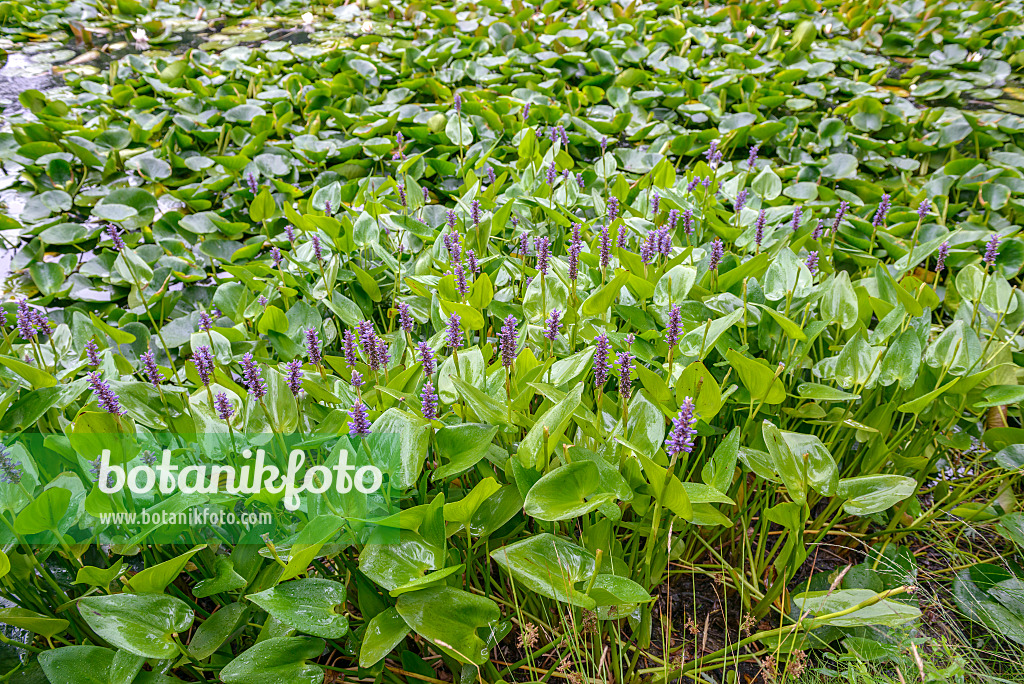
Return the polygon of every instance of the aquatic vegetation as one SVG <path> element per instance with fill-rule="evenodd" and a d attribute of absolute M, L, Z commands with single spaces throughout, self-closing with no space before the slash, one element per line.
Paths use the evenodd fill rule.
<path fill-rule="evenodd" d="M 62 89 L 25 88 L 3 116 L 0 234 L 11 250 L 0 352 L 0 470 L 2 621 L 25 631 L 10 669 L 53 681 L 129 681 L 320 682 L 330 678 L 510 681 L 521 677 L 632 681 L 714 676 L 753 662 L 803 669 L 806 652 L 888 644 L 923 620 L 917 561 L 909 547 L 918 534 L 992 524 L 1007 560 L 1024 546 L 1014 494 L 1024 462 L 1020 370 L 1024 326 L 1022 200 L 1021 4 L 766 4 L 678 6 L 594 3 L 333 6 L 117 3 L 0 3 L 0 35 L 11 54 L 65 41 Z M 962 614 L 1008 641 L 1024 644 L 1016 565 L 990 560 L 946 576 Z M 691 629 L 673 628 L 674 583 L 700 576 L 715 588 L 724 642 L 696 647 Z M 243 467 L 276 474 L 249 492 L 225 473 Z M 132 487 L 135 477 L 175 470 L 174 487 Z M 848 569 L 819 566 L 818 551 L 833 546 Z M 709 629 L 711 614 L 686 609 L 694 629 Z M 302 493 L 269 483 L 290 472 Z M 196 473 L 208 463 L 226 469 L 208 482 Z M 98 61 L 71 63 L 95 48 Z"/>

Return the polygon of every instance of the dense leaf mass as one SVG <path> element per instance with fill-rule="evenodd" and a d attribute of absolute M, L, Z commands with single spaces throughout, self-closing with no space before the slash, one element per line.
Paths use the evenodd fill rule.
<path fill-rule="evenodd" d="M 811 648 L 892 661 L 923 614 L 913 545 L 920 535 L 993 523 L 1007 560 L 1024 541 L 1014 490 L 1024 461 L 1021 401 L 1024 148 L 1022 3 L 828 2 L 697 4 L 590 1 L 414 3 L 387 0 L 335 5 L 60 1 L 1 2 L 0 146 L 5 323 L 0 348 L 1 621 L 21 631 L 0 662 L 28 682 L 141 682 L 506 681 L 557 677 L 575 682 L 760 675 L 799 674 Z M 303 451 L 306 492 L 237 488 L 227 475 L 196 491 L 131 491 L 112 469 L 250 464 L 248 448 L 285 471 L 292 448 Z M 1020 566 L 996 560 L 958 565 L 950 601 L 998 639 L 1024 644 Z M 714 608 L 678 599 L 679 581 L 710 585 Z M 335 468 L 348 487 L 316 489 Z M 173 517 L 162 525 L 132 522 L 141 513 Z M 914 641 L 912 677 L 926 676 Z"/>

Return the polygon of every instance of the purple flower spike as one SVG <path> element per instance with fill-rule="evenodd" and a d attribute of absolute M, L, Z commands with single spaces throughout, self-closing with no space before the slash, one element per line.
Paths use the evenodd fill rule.
<path fill-rule="evenodd" d="M 397 187 L 399 195 L 400 201 L 402 207 L 407 207 L 407 201 L 406 188 L 404 183 L 397 183 Z"/>
<path fill-rule="evenodd" d="M 840 202 L 840 205 L 832 225 L 831 231 L 835 233 L 841 224 L 849 208 L 849 203 L 845 200 Z"/>
<path fill-rule="evenodd" d="M 709 265 L 709 270 L 716 271 L 718 268 L 724 255 L 724 246 L 722 240 L 719 238 L 715 238 L 711 245 Z"/>
<path fill-rule="evenodd" d="M 22 338 L 27 341 L 35 339 L 38 333 L 34 322 L 35 320 L 33 311 L 28 305 L 27 299 L 23 298 L 18 301 L 17 318 L 17 327 Z"/>
<path fill-rule="evenodd" d="M 643 263 L 648 264 L 653 261 L 656 251 L 656 247 L 655 243 L 656 239 L 656 232 L 652 230 L 648 232 L 640 248 L 640 256 Z"/>
<path fill-rule="evenodd" d="M 443 243 L 449 254 L 449 263 L 453 264 L 461 259 L 462 249 L 461 240 L 459 234 L 454 229 L 454 227 L 450 227 L 450 231 L 443 237 Z"/>
<path fill-rule="evenodd" d="M 106 230 L 107 234 L 111 240 L 115 250 L 120 251 L 124 250 L 126 246 L 118 228 L 110 224 Z"/>
<path fill-rule="evenodd" d="M 999 253 L 998 248 L 1000 241 L 1000 236 L 997 234 L 993 234 L 987 241 L 985 254 L 983 259 L 986 264 L 993 265 Z"/>
<path fill-rule="evenodd" d="M 374 359 L 375 364 L 372 364 L 374 370 L 385 369 L 390 361 L 391 357 L 390 347 L 384 339 L 378 338 L 376 344 Z"/>
<path fill-rule="evenodd" d="M 475 253 L 473 249 L 467 249 L 466 252 L 467 263 L 471 272 L 475 274 L 479 273 L 481 269 Z"/>
<path fill-rule="evenodd" d="M 429 193 L 429 189 L 426 187 L 422 187 L 422 192 L 423 200 L 424 204 L 428 204 L 430 199 Z"/>
<path fill-rule="evenodd" d="M 315 234 L 311 234 L 311 239 L 316 260 L 322 265 L 324 258 L 320 236 L 314 233 Z"/>
<path fill-rule="evenodd" d="M 738 194 L 734 203 L 734 212 L 739 213 L 745 206 L 749 198 L 749 191 L 745 188 L 740 190 Z"/>
<path fill-rule="evenodd" d="M 609 361 L 610 345 L 607 337 L 603 332 L 595 337 L 594 367 L 595 379 L 595 387 L 600 390 L 604 386 L 607 381 L 609 373 Z"/>
<path fill-rule="evenodd" d="M 294 359 L 286 365 L 287 374 L 286 375 L 288 386 L 293 396 L 298 396 L 301 390 L 301 385 L 304 374 L 302 368 L 303 365 L 301 359 Z"/>
<path fill-rule="evenodd" d="M 350 376 L 350 383 L 353 387 L 360 388 L 364 383 L 364 379 L 361 373 L 353 369 Z"/>
<path fill-rule="evenodd" d="M 293 226 L 287 223 L 284 228 L 286 237 L 288 241 L 292 244 L 294 244 L 296 240 L 296 236 L 295 231 Z"/>
<path fill-rule="evenodd" d="M 229 421 L 235 412 L 234 406 L 225 392 L 220 392 L 215 397 L 214 404 L 219 418 L 225 422 Z"/>
<path fill-rule="evenodd" d="M 357 342 L 356 337 L 351 330 L 346 330 L 343 341 L 343 354 L 347 364 L 351 367 L 355 367 L 358 361 Z"/>
<path fill-rule="evenodd" d="M 423 417 L 429 421 L 437 419 L 438 397 L 430 378 L 424 384 L 422 388 L 420 397 Z"/>
<path fill-rule="evenodd" d="M 674 234 L 676 232 L 680 216 L 680 212 L 676 209 L 670 209 L 668 215 L 667 220 L 667 224 L 669 231 Z"/>
<path fill-rule="evenodd" d="M 561 312 L 557 309 L 553 309 L 546 321 L 545 328 L 544 337 L 553 342 L 557 340 L 558 334 L 561 327 Z"/>
<path fill-rule="evenodd" d="M 19 484 L 22 480 L 24 472 L 22 462 L 14 460 L 5 444 L 0 444 L 0 482 L 7 484 Z"/>
<path fill-rule="evenodd" d="M 607 136 L 603 136 L 600 142 L 600 146 L 602 154 L 602 157 L 606 153 L 608 144 Z"/>
<path fill-rule="evenodd" d="M 691 235 L 694 233 L 695 223 L 693 217 L 693 210 L 688 208 L 683 213 L 683 227 L 684 231 L 687 235 Z"/>
<path fill-rule="evenodd" d="M 90 373 L 88 377 L 89 383 L 101 408 L 111 414 L 117 416 L 123 415 L 127 412 L 120 405 L 118 395 L 113 391 L 108 383 L 102 379 L 100 373 L 95 371 Z"/>
<path fill-rule="evenodd" d="M 610 255 L 611 243 L 608 224 L 601 227 L 600 242 L 600 267 L 603 269 L 607 269 L 610 264 Z"/>
<path fill-rule="evenodd" d="M 650 199 L 650 204 L 652 216 L 655 217 L 658 215 L 660 208 L 660 195 L 655 191 Z"/>
<path fill-rule="evenodd" d="M 368 357 L 372 354 L 375 349 L 376 343 L 376 337 L 372 323 L 366 320 L 358 321 L 357 327 L 359 343 L 364 355 Z"/>
<path fill-rule="evenodd" d="M 546 275 L 549 269 L 550 247 L 550 241 L 548 237 L 543 236 L 535 238 L 534 245 L 537 255 L 537 269 L 541 274 Z"/>
<path fill-rule="evenodd" d="M 766 225 L 766 213 L 765 209 L 761 209 L 755 223 L 755 242 L 758 248 L 762 245 L 764 237 L 764 232 Z"/>
<path fill-rule="evenodd" d="M 757 162 L 760 145 L 754 145 L 749 149 L 749 153 L 747 163 L 748 170 L 754 170 Z"/>
<path fill-rule="evenodd" d="M 923 220 L 929 212 L 931 207 L 930 200 L 926 198 L 919 205 L 917 212 L 919 219 L 923 221 Z"/>
<path fill-rule="evenodd" d="M 250 394 L 259 400 L 266 395 L 267 391 L 266 383 L 262 377 L 262 370 L 255 361 L 252 353 L 248 352 L 242 356 L 241 364 L 243 372 L 243 380 Z"/>
<path fill-rule="evenodd" d="M 558 130 L 561 142 L 563 147 L 569 147 L 569 139 L 566 130 L 563 126 L 559 125 Z"/>
<path fill-rule="evenodd" d="M 201 345 L 194 350 L 192 360 L 198 374 L 203 385 L 209 386 L 214 370 L 214 359 L 209 346 Z"/>
<path fill-rule="evenodd" d="M 446 212 L 446 220 L 449 230 L 450 231 L 454 231 L 456 225 L 457 219 L 457 215 L 454 209 L 447 209 Z"/>
<path fill-rule="evenodd" d="M 460 116 L 462 111 L 462 99 L 459 94 L 455 94 L 453 101 L 454 109 L 457 116 Z"/>
<path fill-rule="evenodd" d="M 531 105 L 531 102 L 526 102 L 522 110 L 522 118 L 525 122 L 529 117 Z"/>
<path fill-rule="evenodd" d="M 368 418 L 366 406 L 361 401 L 357 401 L 349 412 L 349 434 L 356 437 L 364 437 L 369 435 L 371 431 L 371 426 Z"/>
<path fill-rule="evenodd" d="M 619 215 L 619 202 L 618 198 L 613 196 L 608 199 L 607 204 L 607 214 L 609 223 L 613 222 Z"/>
<path fill-rule="evenodd" d="M 945 241 L 939 246 L 935 268 L 935 273 L 941 273 L 945 267 L 945 262 L 949 252 L 950 246 L 949 242 Z"/>
<path fill-rule="evenodd" d="M 824 233 L 825 228 L 823 219 L 819 219 L 816 228 L 812 231 L 811 238 L 815 240 L 820 240 Z"/>
<path fill-rule="evenodd" d="M 482 213 L 481 206 L 479 200 L 473 200 L 471 204 L 471 219 L 474 225 L 478 225 L 482 219 Z"/>
<path fill-rule="evenodd" d="M 556 161 L 552 160 L 549 166 L 546 171 L 546 180 L 549 185 L 554 185 L 557 177 L 557 170 L 558 172 Z"/>
<path fill-rule="evenodd" d="M 793 210 L 792 218 L 791 223 L 791 229 L 794 233 L 799 229 L 802 219 L 803 208 L 799 206 L 795 206 Z"/>
<path fill-rule="evenodd" d="M 453 274 L 456 282 L 456 288 L 464 299 L 468 294 L 470 289 L 467 280 L 464 265 L 460 260 L 454 266 Z"/>
<path fill-rule="evenodd" d="M 86 357 L 88 365 L 92 367 L 98 367 L 101 362 L 98 347 L 94 340 L 90 339 L 85 346 Z"/>
<path fill-rule="evenodd" d="M 283 255 L 278 247 L 274 246 L 271 250 L 271 257 L 274 264 L 275 268 L 281 268 L 283 261 Z"/>
<path fill-rule="evenodd" d="M 425 340 L 418 343 L 418 349 L 424 373 L 429 377 L 433 375 L 436 370 L 436 363 L 433 350 Z"/>
<path fill-rule="evenodd" d="M 659 229 L 659 239 L 658 250 L 662 255 L 667 257 L 671 255 L 672 247 L 672 233 L 667 225 Z"/>
<path fill-rule="evenodd" d="M 673 426 L 665 443 L 665 449 L 670 457 L 674 457 L 681 453 L 691 453 L 694 445 L 694 438 L 696 434 L 695 426 L 697 419 L 695 413 L 695 406 L 693 400 L 689 397 L 685 397 L 681 405 L 679 413 L 672 421 Z"/>
<path fill-rule="evenodd" d="M 155 356 L 152 351 L 147 351 L 140 356 L 147 378 L 152 385 L 157 386 L 159 385 L 162 379 L 156 363 Z"/>
<path fill-rule="evenodd" d="M 620 381 L 619 386 L 620 396 L 627 399 L 631 396 L 631 392 L 633 364 L 633 356 L 629 351 L 619 352 L 616 361 L 620 369 Z"/>
<path fill-rule="evenodd" d="M 254 174 L 250 172 L 247 176 L 247 182 L 251 193 L 255 196 L 258 192 L 258 185 L 255 178 Z"/>
<path fill-rule="evenodd" d="M 891 198 L 889 194 L 883 194 L 880 199 L 878 207 L 872 222 L 874 229 L 882 226 L 891 208 Z"/>
<path fill-rule="evenodd" d="M 499 349 L 502 363 L 504 367 L 510 368 L 516 359 L 517 339 L 516 327 L 518 322 L 515 316 L 510 314 L 505 320 L 498 336 Z"/>
<path fill-rule="evenodd" d="M 519 241 L 519 246 L 518 250 L 521 257 L 527 256 L 529 252 L 529 234 L 525 232 L 520 234 Z"/>
<path fill-rule="evenodd" d="M 204 311 L 200 311 L 199 316 L 198 327 L 201 332 L 208 332 L 213 326 L 213 322 L 209 314 Z"/>
<path fill-rule="evenodd" d="M 578 186 L 580 190 L 585 190 L 586 186 L 584 178 L 581 173 L 576 173 L 576 181 Z"/>
<path fill-rule="evenodd" d="M 317 332 L 314 328 L 310 328 L 305 331 L 306 348 L 309 358 L 311 364 L 319 366 L 322 362 L 322 352 Z"/>
<path fill-rule="evenodd" d="M 717 168 L 721 162 L 723 154 L 718 147 L 719 143 L 718 139 L 714 139 L 710 144 L 704 155 L 711 169 L 713 170 Z"/>
<path fill-rule="evenodd" d="M 811 251 L 808 255 L 805 263 L 807 267 L 810 271 L 812 275 L 816 274 L 818 270 L 819 262 L 819 251 Z"/>
<path fill-rule="evenodd" d="M 403 302 L 399 302 L 398 305 L 399 323 L 404 332 L 410 333 L 412 332 L 415 324 L 411 314 L 410 308 L 408 304 Z"/>
<path fill-rule="evenodd" d="M 449 348 L 453 350 L 457 350 L 463 346 L 463 333 L 461 325 L 461 318 L 457 313 L 453 312 L 448 321 L 446 331 L 446 343 Z"/>
<path fill-rule="evenodd" d="M 666 342 L 670 348 L 674 347 L 681 338 L 682 329 L 681 310 L 680 306 L 673 304 L 670 308 L 668 325 L 666 332 Z"/>

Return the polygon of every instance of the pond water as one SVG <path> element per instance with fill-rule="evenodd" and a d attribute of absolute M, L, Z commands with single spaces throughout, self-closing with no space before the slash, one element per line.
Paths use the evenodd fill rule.
<path fill-rule="evenodd" d="M 0 38 L 0 132 L 10 132 L 12 124 L 30 121 L 34 118 L 19 102 L 19 95 L 28 90 L 37 90 L 49 95 L 66 86 L 63 74 L 68 72 L 93 73 L 106 68 L 110 62 L 128 55 L 156 51 L 168 54 L 180 54 L 196 48 L 208 51 L 216 51 L 239 45 L 255 46 L 272 41 L 300 44 L 310 42 L 313 29 L 292 19 L 270 17 L 222 18 L 203 20 L 196 18 L 167 20 L 161 23 L 162 34 L 152 37 L 152 44 L 131 41 L 128 32 L 100 31 L 91 34 L 89 45 L 60 30 L 48 40 L 20 43 Z M 18 220 L 33 193 L 31 189 L 18 187 L 20 170 L 15 164 L 0 162 L 0 213 Z M 22 237 L 17 230 L 0 230 L 0 300 L 5 300 L 19 291 L 19 278 L 11 269 L 17 269 L 15 256 Z M 333 33 L 339 30 L 350 35 L 364 30 L 358 5 L 335 7 L 333 18 L 320 18 L 331 22 L 329 30 Z M 158 214 L 177 207 L 169 196 L 163 196 Z"/>

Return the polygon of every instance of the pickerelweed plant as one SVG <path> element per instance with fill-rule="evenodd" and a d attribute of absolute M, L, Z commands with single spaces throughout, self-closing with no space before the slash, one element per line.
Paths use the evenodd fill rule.
<path fill-rule="evenodd" d="M 1019 103 L 984 112 L 955 109 L 962 90 L 988 100 L 1020 62 L 1019 2 L 965 13 L 988 22 L 940 48 L 943 22 L 961 14 L 960 3 L 929 9 L 928 21 L 872 3 L 821 16 L 802 4 L 680 8 L 613 4 L 524 6 L 487 2 L 453 8 L 393 5 L 395 24 L 343 42 L 314 16 L 287 19 L 320 40 L 125 55 L 101 71 L 68 73 L 70 94 L 22 92 L 23 111 L 0 136 L 0 159 L 28 200 L 22 213 L 0 218 L 25 295 L 10 299 L 0 350 L 0 592 L 9 603 L 0 620 L 26 631 L 22 640 L 0 636 L 23 657 L 16 667 L 57 682 L 98 681 L 323 682 L 326 672 L 374 681 L 508 681 L 556 676 L 573 681 L 676 681 L 721 675 L 748 662 L 803 662 L 804 652 L 871 635 L 883 641 L 922 616 L 905 544 L 921 532 L 995 520 L 1014 509 L 1024 431 L 1020 426 L 1024 243 L 1017 237 L 1023 160 Z M 224 480 L 199 493 L 108 492 L 100 461 L 151 468 L 165 447 L 177 466 L 243 465 L 258 448 L 281 470 L 301 448 L 314 486 L 345 458 L 383 473 L 379 492 L 306 492 L 296 510 L 285 510 L 283 491 L 233 492 Z M 1024 615 L 1007 618 L 996 581 L 962 574 L 957 599 L 968 616 L 1024 644 Z M 680 585 L 710 581 L 719 597 L 724 642 L 708 644 L 709 613 L 672 614 Z M 219 521 L 146 526 L 113 516 L 202 510 L 266 514 L 257 524 Z M 818 564 L 825 547 L 867 559 L 835 574 Z M 93 27 L 148 10 L 128 0 L 87 19 Z M 28 27 L 45 20 L 30 2 L 13 20 Z M 958 87 L 945 85 L 953 66 L 969 64 Z M 79 29 L 69 5 L 52 20 Z M 891 54 L 915 64 L 895 74 Z"/>

